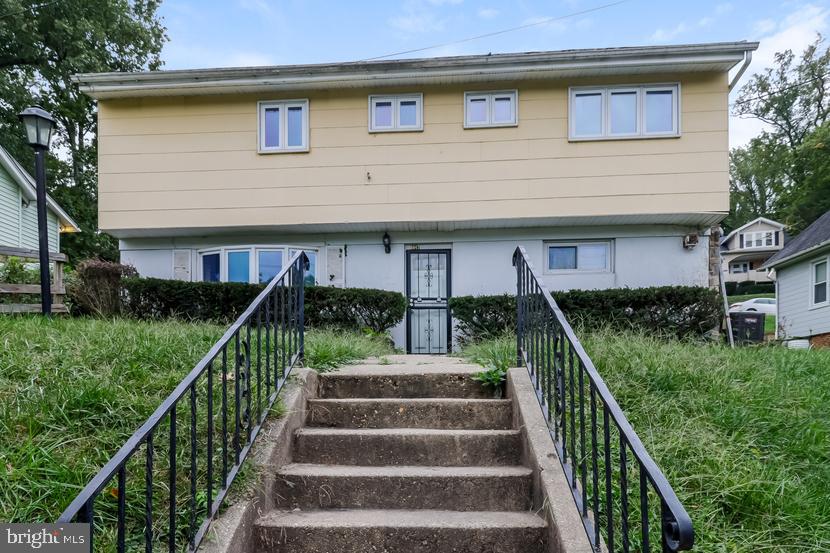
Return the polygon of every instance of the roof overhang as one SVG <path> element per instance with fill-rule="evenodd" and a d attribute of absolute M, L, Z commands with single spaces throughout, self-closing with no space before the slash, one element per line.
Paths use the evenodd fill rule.
<path fill-rule="evenodd" d="M 0 164 L 18 184 L 26 201 L 36 201 L 36 184 L 34 180 L 28 172 L 0 145 Z M 78 225 L 63 209 L 52 197 L 47 194 L 47 207 L 57 215 L 60 225 L 60 232 L 65 232 L 72 233 L 82 231 Z"/>
<path fill-rule="evenodd" d="M 803 258 L 823 252 L 825 250 L 830 251 L 830 240 L 826 240 L 809 248 L 797 252 L 793 254 L 773 261 L 773 262 L 765 264 L 761 267 L 765 269 L 774 268 L 779 268 L 797 262 Z"/>
<path fill-rule="evenodd" d="M 201 95 L 343 88 L 359 88 L 503 81 L 682 72 L 726 72 L 745 58 L 746 53 L 757 49 L 758 42 L 735 42 L 685 45 L 589 49 L 378 61 L 364 61 L 324 64 L 161 71 L 79 74 L 72 77 L 83 92 L 97 99 L 157 96 Z"/>
<path fill-rule="evenodd" d="M 103 228 L 106 232 L 120 239 L 196 236 L 235 235 L 258 233 L 309 234 L 384 232 L 422 232 L 426 231 L 449 232 L 464 230 L 525 228 L 595 226 L 609 227 L 639 225 L 647 226 L 662 225 L 684 228 L 684 233 L 697 231 L 703 233 L 725 217 L 727 213 L 715 212 L 695 213 L 647 214 L 529 218 L 486 219 L 433 221 L 377 221 L 338 223 L 309 223 L 289 225 L 230 227 L 209 226 L 194 228 L 155 227 L 151 228 Z"/>

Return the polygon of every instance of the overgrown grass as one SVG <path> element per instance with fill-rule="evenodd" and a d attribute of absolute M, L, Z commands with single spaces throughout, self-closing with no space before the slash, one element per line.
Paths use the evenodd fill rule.
<path fill-rule="evenodd" d="M 585 347 L 645 445 L 667 477 L 694 521 L 697 536 L 695 550 L 702 552 L 793 552 L 830 550 L 830 411 L 827 406 L 830 401 L 830 351 L 798 351 L 772 346 L 731 349 L 718 344 L 672 341 L 641 334 L 602 331 L 591 333 L 579 332 Z M 508 356 L 509 339 L 498 346 L 497 358 Z"/>
<path fill-rule="evenodd" d="M 0 521 L 21 522 L 54 521 L 74 497 L 168 395 L 224 332 L 225 326 L 199 323 L 57 318 L 47 320 L 37 316 L 0 317 Z M 325 370 L 365 357 L 391 353 L 392 349 L 384 339 L 340 332 L 311 330 L 306 333 L 307 365 Z M 189 412 L 184 403 L 178 414 L 180 453 L 179 467 L 185 471 L 189 466 Z M 139 450 L 134 468 L 138 476 L 128 482 L 128 497 L 143 497 L 143 453 Z M 205 431 L 204 401 L 200 400 L 197 431 L 201 448 Z M 251 472 L 245 465 L 233 487 L 243 491 Z M 166 429 L 162 426 L 157 437 L 157 447 L 164 447 Z M 157 464 L 164 471 L 166 456 L 159 450 Z M 204 457 L 199 457 L 199 479 L 204 479 Z M 183 471 L 181 489 L 187 490 L 190 482 Z M 180 498 L 185 515 L 188 495 L 183 491 Z M 112 503 L 118 495 L 111 489 L 105 494 Z M 233 404 L 234 382 L 230 382 L 229 405 Z M 204 510 L 204 492 L 200 492 L 198 509 Z M 199 382 L 198 397 L 204 398 L 204 382 Z M 141 515 L 144 502 L 132 500 Z M 213 393 L 220 394 L 218 374 Z M 160 520 L 166 506 L 159 504 Z M 281 404 L 276 404 L 275 413 L 281 413 Z M 219 463 L 219 449 L 213 460 Z M 113 537 L 104 535 L 99 543 Z M 218 435 L 213 442 L 219 448 Z M 157 483 L 164 487 L 166 478 Z M 106 516 L 103 508 L 98 515 Z"/>
<path fill-rule="evenodd" d="M 515 335 L 505 335 L 496 339 L 470 343 L 464 346 L 459 355 L 469 361 L 480 365 L 484 367 L 506 370 L 516 366 L 517 359 L 516 352 L 516 339 Z"/>
<path fill-rule="evenodd" d="M 393 348 L 386 337 L 375 335 L 351 333 L 335 330 L 311 330 L 306 333 L 305 344 L 305 365 L 321 372 L 329 371 L 335 368 L 369 357 L 378 357 L 394 353 Z"/>

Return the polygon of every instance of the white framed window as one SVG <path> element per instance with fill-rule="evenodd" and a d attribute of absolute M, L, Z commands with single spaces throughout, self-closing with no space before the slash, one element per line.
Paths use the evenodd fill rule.
<path fill-rule="evenodd" d="M 612 272 L 612 250 L 610 241 L 580 241 L 578 242 L 549 242 L 545 244 L 546 256 L 546 273 L 595 272 Z"/>
<path fill-rule="evenodd" d="M 258 153 L 278 153 L 305 152 L 309 151 L 308 108 L 309 104 L 307 99 L 295 100 L 265 101 L 258 102 Z"/>
<path fill-rule="evenodd" d="M 743 248 L 759 248 L 770 247 L 774 245 L 774 231 L 758 231 L 752 232 L 743 233 Z"/>
<path fill-rule="evenodd" d="M 423 130 L 423 94 L 384 95 L 369 95 L 369 132 L 419 131 Z"/>
<path fill-rule="evenodd" d="M 569 138 L 573 141 L 583 140 L 673 137 L 680 136 L 679 83 L 663 85 L 647 85 L 604 87 L 573 87 L 569 89 Z"/>
<path fill-rule="evenodd" d="M 749 270 L 749 262 L 736 262 L 730 264 L 730 272 L 734 274 L 747 273 Z"/>
<path fill-rule="evenodd" d="M 514 126 L 518 125 L 518 93 L 516 89 L 507 91 L 485 92 L 465 92 L 464 109 L 464 128 L 472 128 Z"/>
<path fill-rule="evenodd" d="M 274 245 L 245 245 L 206 249 L 198 252 L 199 262 L 197 278 L 202 281 L 209 282 L 238 282 L 254 284 L 265 284 L 274 278 L 294 254 L 301 250 L 297 247 Z M 310 259 L 310 268 L 305 274 L 306 284 L 311 285 L 317 283 L 317 249 L 302 248 Z"/>
<path fill-rule="evenodd" d="M 810 304 L 811 308 L 815 308 L 830 305 L 830 258 L 825 258 L 810 263 L 811 271 Z"/>

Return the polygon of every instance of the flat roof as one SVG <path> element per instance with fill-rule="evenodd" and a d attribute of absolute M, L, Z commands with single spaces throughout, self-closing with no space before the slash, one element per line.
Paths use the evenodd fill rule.
<path fill-rule="evenodd" d="M 743 60 L 746 53 L 757 49 L 758 42 L 739 41 L 717 43 L 582 49 L 444 57 L 272 66 L 76 74 L 72 78 L 83 92 L 97 99 L 129 97 L 240 93 L 265 91 L 334 88 L 357 88 L 419 84 L 442 84 L 502 80 L 547 79 L 563 77 L 681 72 L 727 71 Z"/>

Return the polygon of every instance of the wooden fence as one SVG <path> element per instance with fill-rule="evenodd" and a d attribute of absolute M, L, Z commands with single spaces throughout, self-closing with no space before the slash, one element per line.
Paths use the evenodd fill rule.
<path fill-rule="evenodd" d="M 50 253 L 49 258 L 53 267 L 50 271 L 52 278 L 51 290 L 52 294 L 52 313 L 67 313 L 68 309 L 63 302 L 65 294 L 64 277 L 64 265 L 67 261 L 66 255 L 61 253 Z M 12 257 L 20 258 L 29 263 L 38 262 L 40 253 L 36 250 L 0 246 L 0 261 Z M 0 283 L 0 295 L 4 296 L 9 295 L 34 294 L 40 296 L 40 284 L 24 284 Z M 0 303 L 0 313 L 37 313 L 41 311 L 40 303 L 33 304 L 27 303 Z"/>

